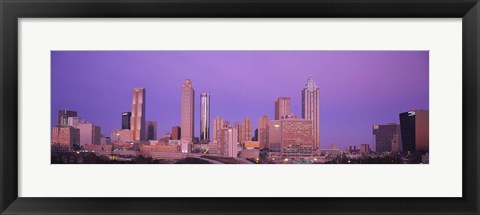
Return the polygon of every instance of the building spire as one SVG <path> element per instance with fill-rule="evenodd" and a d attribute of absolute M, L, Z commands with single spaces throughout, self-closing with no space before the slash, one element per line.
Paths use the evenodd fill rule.
<path fill-rule="evenodd" d="M 318 87 L 315 82 L 312 78 L 312 77 L 313 76 L 309 75 L 307 82 L 305 86 L 305 89 L 312 91 L 318 88 Z"/>
<path fill-rule="evenodd" d="M 185 79 L 184 84 L 183 82 L 183 87 L 190 87 L 191 88 L 192 87 L 192 83 L 190 79 Z"/>

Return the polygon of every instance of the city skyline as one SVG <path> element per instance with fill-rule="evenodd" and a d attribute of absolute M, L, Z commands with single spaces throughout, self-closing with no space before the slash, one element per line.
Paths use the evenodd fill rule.
<path fill-rule="evenodd" d="M 428 52 L 422 51 L 402 52 L 372 51 L 255 51 L 185 51 L 83 52 L 52 52 L 52 114 L 52 127 L 57 120 L 54 116 L 59 109 L 67 108 L 78 112 L 80 116 L 102 127 L 103 134 L 109 136 L 109 131 L 121 128 L 121 114 L 132 110 L 124 107 L 129 105 L 129 94 L 121 95 L 126 91 L 130 91 L 134 88 L 148 88 L 149 92 L 146 105 L 146 120 L 158 121 L 158 137 L 171 130 L 173 126 L 180 126 L 180 88 L 185 79 L 190 79 L 194 88 L 200 92 L 208 92 L 211 97 L 211 106 L 210 125 L 217 115 L 233 124 L 240 123 L 247 115 L 252 121 L 252 133 L 257 127 L 257 121 L 263 114 L 273 120 L 275 99 L 281 97 L 291 97 L 291 113 L 301 117 L 301 91 L 305 85 L 307 78 L 311 75 L 320 89 L 320 112 L 321 148 L 325 148 L 334 143 L 343 149 L 350 145 L 371 144 L 371 128 L 372 124 L 399 123 L 398 114 L 413 109 L 428 109 Z M 194 96 L 194 121 L 191 125 L 199 125 L 200 95 Z M 77 86 L 88 86 L 96 89 L 97 94 L 88 89 L 78 90 Z M 186 67 L 198 68 L 178 68 L 182 61 L 187 61 Z M 193 129 L 194 137 L 199 137 L 200 129 Z M 90 75 L 91 79 L 80 78 L 74 79 L 80 75 Z M 150 76 L 156 77 L 157 84 L 152 83 Z M 73 90 L 65 88 L 66 84 L 70 85 Z M 240 66 L 245 72 L 238 72 Z M 55 80 L 76 80 L 67 82 Z M 97 108 L 98 114 L 91 110 Z M 61 92 L 58 89 L 67 89 Z"/>

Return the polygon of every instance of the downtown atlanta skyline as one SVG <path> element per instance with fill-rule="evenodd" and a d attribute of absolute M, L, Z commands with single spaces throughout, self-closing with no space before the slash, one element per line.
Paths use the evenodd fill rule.
<path fill-rule="evenodd" d="M 428 51 L 51 51 L 52 73 L 52 127 L 56 124 L 58 110 L 65 108 L 77 111 L 80 117 L 101 127 L 103 135 L 110 136 L 112 129 L 121 129 L 121 112 L 131 112 L 131 93 L 133 88 L 146 88 L 146 120 L 158 121 L 158 138 L 170 131 L 172 126 L 180 125 L 180 89 L 185 79 L 191 79 L 195 92 L 195 117 L 194 128 L 195 136 L 199 137 L 200 125 L 200 93 L 207 92 L 211 95 L 210 127 L 214 118 L 218 115 L 232 123 L 241 121 L 247 115 L 252 121 L 252 133 L 257 127 L 258 118 L 264 114 L 273 120 L 275 97 L 291 97 L 291 112 L 301 118 L 301 91 L 310 75 L 320 89 L 320 136 L 321 148 L 325 148 L 334 143 L 341 149 L 346 149 L 349 145 L 372 144 L 372 124 L 399 123 L 398 114 L 413 109 L 429 109 L 428 102 L 428 62 L 429 58 Z"/>

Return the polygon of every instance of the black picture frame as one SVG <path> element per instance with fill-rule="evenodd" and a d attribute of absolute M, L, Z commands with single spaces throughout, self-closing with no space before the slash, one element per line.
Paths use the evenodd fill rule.
<path fill-rule="evenodd" d="M 479 203 L 479 154 L 479 100 L 480 6 L 477 0 L 281 0 L 153 0 L 140 1 L 128 0 L 108 1 L 78 0 L 0 0 L 1 31 L 0 82 L 0 210 L 2 214 L 185 214 L 418 214 L 480 214 Z M 454 17 L 463 18 L 462 26 L 463 72 L 462 76 L 463 124 L 463 177 L 463 198 L 457 198 L 18 198 L 18 125 L 18 70 L 18 18 L 26 18 L 75 17 L 105 18 L 132 17 L 213 17 L 217 18 L 236 17 L 276 18 L 285 17 L 362 17 L 381 18 L 385 17 L 406 18 L 442 18 Z"/>

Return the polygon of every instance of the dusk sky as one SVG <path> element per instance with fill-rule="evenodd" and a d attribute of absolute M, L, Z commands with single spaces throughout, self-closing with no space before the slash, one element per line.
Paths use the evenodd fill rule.
<path fill-rule="evenodd" d="M 323 150 L 335 142 L 339 148 L 344 149 L 351 145 L 372 144 L 372 125 L 394 122 L 399 123 L 399 113 L 415 109 L 429 109 L 429 51 L 51 51 L 52 104 L 51 115 L 52 126 L 56 125 L 58 109 L 66 108 L 77 111 L 80 117 L 101 127 L 102 134 L 109 137 L 112 130 L 121 128 L 121 113 L 131 111 L 132 89 L 141 87 L 146 88 L 146 119 L 158 121 L 158 138 L 171 130 L 171 126 L 180 125 L 180 90 L 185 78 L 191 79 L 195 92 L 195 136 L 199 137 L 200 123 L 200 92 L 208 92 L 211 96 L 210 126 L 217 115 L 232 123 L 241 121 L 246 116 L 251 117 L 254 132 L 259 117 L 264 114 L 273 120 L 274 112 L 274 101 L 276 97 L 291 97 L 292 112 L 301 118 L 301 92 L 310 74 L 320 89 L 320 143 Z"/>

